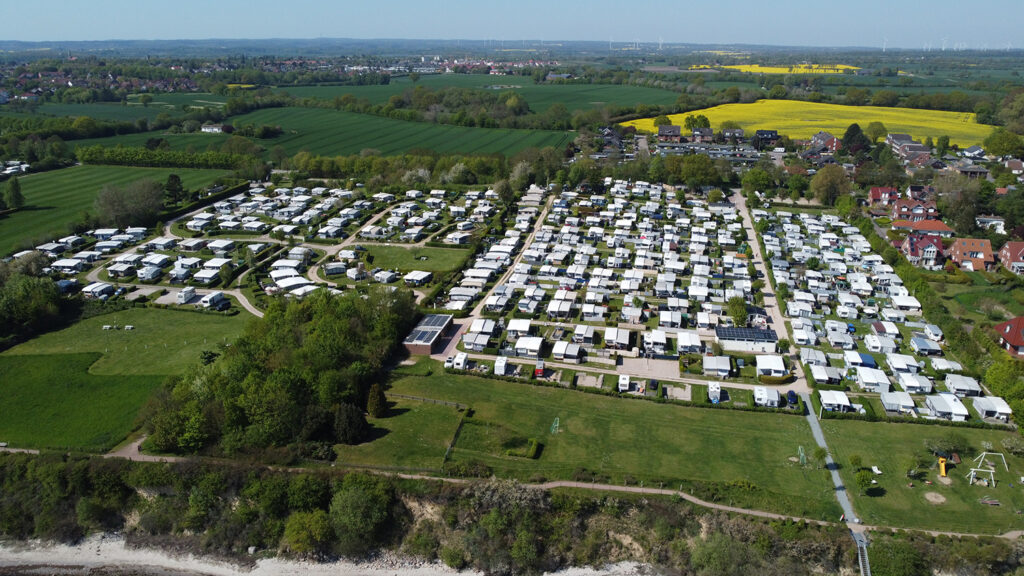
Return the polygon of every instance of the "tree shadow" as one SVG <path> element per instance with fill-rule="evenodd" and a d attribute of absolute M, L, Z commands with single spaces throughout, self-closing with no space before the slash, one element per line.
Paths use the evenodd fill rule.
<path fill-rule="evenodd" d="M 356 445 L 368 444 L 385 437 L 392 432 L 389 429 L 371 425 L 370 429 L 366 434 L 363 440 Z"/>
<path fill-rule="evenodd" d="M 400 408 L 394 407 L 394 403 L 389 402 L 389 406 L 386 413 L 383 418 L 390 418 L 401 415 L 407 413 L 412 409 L 408 408 Z"/>
<path fill-rule="evenodd" d="M 887 492 L 885 488 L 878 486 L 872 486 L 871 488 L 867 489 L 865 493 L 868 497 L 872 497 L 872 498 L 884 496 Z"/>

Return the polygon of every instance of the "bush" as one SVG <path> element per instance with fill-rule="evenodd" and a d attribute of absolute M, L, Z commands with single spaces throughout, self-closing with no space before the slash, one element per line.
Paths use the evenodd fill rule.
<path fill-rule="evenodd" d="M 441 548 L 440 555 L 442 561 L 448 566 L 457 570 L 460 570 L 466 566 L 467 562 L 464 551 L 461 548 L 453 546 L 445 546 Z"/>

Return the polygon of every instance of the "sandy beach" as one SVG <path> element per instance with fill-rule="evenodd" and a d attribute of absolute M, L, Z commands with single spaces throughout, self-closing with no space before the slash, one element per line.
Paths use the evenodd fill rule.
<path fill-rule="evenodd" d="M 25 542 L 0 542 L 0 575 L 27 574 L 47 575 L 54 574 L 74 575 L 85 574 L 127 573 L 160 576 L 204 575 L 213 576 L 294 576 L 306 575 L 383 576 L 437 576 L 457 574 L 476 576 L 481 573 L 466 570 L 458 572 L 438 562 L 426 562 L 385 552 L 374 559 L 358 563 L 344 560 L 327 563 L 321 563 L 276 559 L 259 559 L 252 568 L 194 555 L 177 556 L 161 550 L 127 547 L 124 538 L 118 535 L 94 535 L 75 545 L 52 544 L 35 541 Z M 648 567 L 635 563 L 623 562 L 598 569 L 590 568 L 572 568 L 556 573 L 560 576 L 634 576 L 653 573 Z"/>

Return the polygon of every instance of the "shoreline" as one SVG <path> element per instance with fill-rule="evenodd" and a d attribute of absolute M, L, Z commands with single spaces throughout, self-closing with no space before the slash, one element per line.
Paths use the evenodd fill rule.
<path fill-rule="evenodd" d="M 127 546 L 125 536 L 118 534 L 90 535 L 75 546 L 37 541 L 0 541 L 0 575 L 15 574 L 62 575 L 135 574 L 151 576 L 298 576 L 302 575 L 321 576 L 448 576 L 456 574 L 483 576 L 480 572 L 469 570 L 457 571 L 436 560 L 428 562 L 386 551 L 369 560 L 357 562 L 342 559 L 324 563 L 276 558 L 259 558 L 250 567 L 195 554 L 179 554 L 154 548 L 135 548 Z M 648 567 L 635 562 L 621 562 L 599 568 L 583 567 L 567 568 L 555 573 L 561 576 L 637 576 L 655 572 Z"/>

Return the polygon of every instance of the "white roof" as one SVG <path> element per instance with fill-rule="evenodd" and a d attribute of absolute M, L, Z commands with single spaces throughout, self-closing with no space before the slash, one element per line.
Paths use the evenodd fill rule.
<path fill-rule="evenodd" d="M 844 391 L 820 390 L 819 395 L 822 404 L 833 405 L 850 406 L 850 402 Z"/>
<path fill-rule="evenodd" d="M 785 365 L 782 357 L 777 355 L 758 355 L 756 358 L 756 364 L 758 372 L 766 370 L 773 371 L 785 371 Z"/>
<path fill-rule="evenodd" d="M 882 392 L 880 395 L 880 399 L 884 406 L 887 405 L 896 405 L 901 409 L 913 409 L 915 404 L 909 393 L 900 391 L 895 392 Z"/>
<path fill-rule="evenodd" d="M 532 321 L 528 319 L 511 319 L 508 324 L 508 331 L 513 332 L 528 332 L 532 325 Z"/>
<path fill-rule="evenodd" d="M 1001 414 L 1012 415 L 1012 410 L 1008 404 L 1003 398 L 994 396 L 987 396 L 985 397 L 978 397 L 974 398 L 973 403 L 977 411 L 982 412 L 995 412 Z"/>
<path fill-rule="evenodd" d="M 941 393 L 929 396 L 926 399 L 930 407 L 934 407 L 935 411 L 947 413 L 951 414 L 954 419 L 960 418 L 965 419 L 969 417 L 969 413 L 966 407 L 958 397 L 950 393 Z"/>
<path fill-rule="evenodd" d="M 543 338 L 539 337 L 520 337 L 516 342 L 515 349 L 525 349 L 531 351 L 539 351 L 543 344 Z"/>

